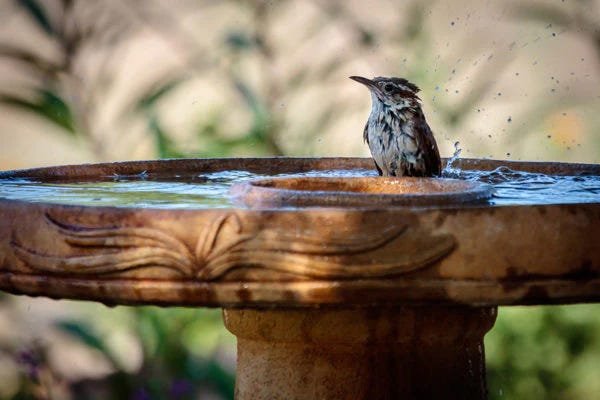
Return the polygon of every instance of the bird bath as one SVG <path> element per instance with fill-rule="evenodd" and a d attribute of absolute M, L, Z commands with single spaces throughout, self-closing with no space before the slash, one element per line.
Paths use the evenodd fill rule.
<path fill-rule="evenodd" d="M 484 187 L 467 183 L 468 189 L 484 191 L 463 201 L 402 203 L 387 200 L 380 204 L 335 203 L 330 180 L 306 176 L 334 176 L 346 195 L 368 192 L 374 183 L 372 159 L 360 158 L 267 158 L 259 159 L 211 159 L 151 161 L 57 167 L 0 173 L 0 288 L 10 293 L 96 301 L 108 304 L 222 307 L 226 327 L 238 337 L 237 398 L 371 398 L 486 398 L 483 336 L 494 325 L 497 305 L 591 302 L 600 300 L 600 165 L 516 162 L 462 159 L 454 165 L 464 174 L 481 170 L 499 192 L 490 200 L 481 199 L 491 193 Z M 568 176 L 571 182 L 592 180 L 592 189 L 572 195 L 559 184 L 558 194 L 548 200 L 535 189 L 529 197 L 514 201 L 507 182 L 518 178 L 529 173 L 536 184 L 547 185 L 546 176 Z M 308 203 L 289 203 L 290 193 L 263 204 L 260 189 L 278 186 L 294 191 L 301 184 L 325 193 L 326 203 Z M 234 194 L 255 209 L 231 203 L 227 194 L 232 183 L 261 176 L 268 179 L 232 188 Z"/>

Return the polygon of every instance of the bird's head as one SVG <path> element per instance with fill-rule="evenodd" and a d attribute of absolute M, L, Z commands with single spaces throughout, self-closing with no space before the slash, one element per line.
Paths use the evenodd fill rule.
<path fill-rule="evenodd" d="M 358 76 L 352 76 L 349 78 L 365 85 L 370 90 L 374 104 L 377 101 L 391 108 L 399 110 L 405 108 L 418 107 L 420 98 L 417 95 L 420 89 L 414 84 L 403 78 L 389 77 L 377 77 L 370 79 Z"/>

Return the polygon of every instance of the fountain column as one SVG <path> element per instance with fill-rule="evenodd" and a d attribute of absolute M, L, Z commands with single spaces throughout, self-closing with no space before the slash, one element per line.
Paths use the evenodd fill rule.
<path fill-rule="evenodd" d="M 493 325 L 496 318 L 496 307 L 464 307 L 403 306 L 386 308 L 326 309 L 224 309 L 225 326 L 238 338 L 238 357 L 236 387 L 236 398 L 240 400 L 281 398 L 288 399 L 485 399 L 487 395 L 483 338 Z"/>

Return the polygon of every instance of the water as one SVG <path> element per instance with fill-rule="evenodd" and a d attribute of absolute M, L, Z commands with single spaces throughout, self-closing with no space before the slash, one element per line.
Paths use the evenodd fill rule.
<path fill-rule="evenodd" d="M 458 159 L 462 150 L 459 146 L 460 142 L 456 141 L 454 144 L 454 152 L 452 156 L 447 162 L 446 166 L 442 172 L 442 176 L 444 176 L 449 173 L 453 171 L 454 171 L 453 166 L 454 162 Z"/>
<path fill-rule="evenodd" d="M 145 173 L 134 176 L 114 176 L 104 181 L 84 182 L 43 183 L 24 179 L 0 179 L 0 198 L 49 203 L 103 206 L 185 209 L 220 208 L 235 207 L 229 200 L 228 191 L 232 184 L 246 180 L 265 176 L 243 171 L 225 171 L 198 175 L 193 177 L 182 178 L 177 176 L 167 180 L 158 180 L 151 175 Z M 496 193 L 489 201 L 489 205 L 555 204 L 600 202 L 600 176 L 583 175 L 579 176 L 557 176 L 511 170 L 505 167 L 500 167 L 492 171 L 470 171 L 451 168 L 444 169 L 443 177 L 483 182 L 493 185 Z M 377 176 L 374 170 L 348 170 L 314 171 L 302 174 L 282 174 L 274 176 L 336 176 L 340 177 L 361 176 Z"/>
<path fill-rule="evenodd" d="M 444 177 L 476 181 L 491 184 L 495 190 L 494 197 L 489 201 L 493 205 L 518 205 L 588 203 L 600 202 L 600 176 L 594 175 L 562 176 L 511 170 L 506 167 L 499 167 L 491 171 L 475 171 L 451 169 L 445 173 Z"/>

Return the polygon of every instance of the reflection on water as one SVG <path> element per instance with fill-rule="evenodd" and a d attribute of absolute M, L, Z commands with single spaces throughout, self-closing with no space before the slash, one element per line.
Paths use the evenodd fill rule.
<path fill-rule="evenodd" d="M 150 174 L 144 173 L 134 176 L 113 176 L 112 180 L 88 182 L 44 183 L 23 179 L 8 179 L 0 180 L 0 198 L 52 203 L 120 207 L 132 206 L 148 208 L 189 208 L 187 209 L 233 207 L 227 192 L 233 183 L 265 176 L 243 171 L 223 171 L 187 177 L 174 176 L 168 179 L 155 178 Z M 493 185 L 495 189 L 494 197 L 489 201 L 491 205 L 547 204 L 557 204 L 591 202 L 600 202 L 600 176 L 557 176 L 511 170 L 505 167 L 500 167 L 492 171 L 471 171 L 448 168 L 443 172 L 443 177 L 485 182 Z M 336 176 L 340 177 L 361 176 L 376 176 L 376 171 L 355 169 L 348 170 L 314 171 L 301 174 L 281 174 L 275 176 Z"/>

